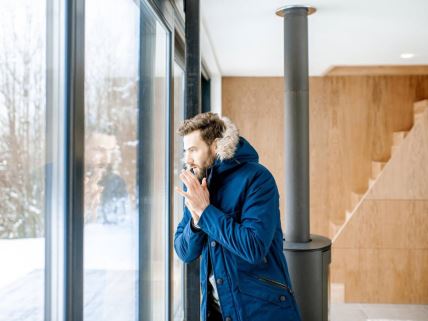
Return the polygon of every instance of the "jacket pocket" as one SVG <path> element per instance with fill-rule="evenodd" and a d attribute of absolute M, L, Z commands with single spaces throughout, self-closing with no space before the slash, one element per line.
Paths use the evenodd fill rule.
<path fill-rule="evenodd" d="M 291 296 L 291 292 L 287 285 L 283 284 L 279 282 L 268 278 L 250 274 L 242 273 L 239 282 L 239 288 L 240 292 L 246 295 L 268 302 L 278 305 L 283 307 L 288 306 L 292 303 Z"/>
<path fill-rule="evenodd" d="M 297 309 L 294 298 L 287 289 L 286 285 L 268 278 L 260 277 L 256 275 L 251 275 L 240 273 L 240 278 L 239 289 L 244 317 L 243 321 L 301 321 Z"/>
<path fill-rule="evenodd" d="M 256 277 L 258 280 L 275 287 L 277 287 L 287 291 L 288 292 L 292 295 L 293 295 L 293 291 L 287 285 L 280 282 L 278 282 L 278 281 L 263 277 Z"/>

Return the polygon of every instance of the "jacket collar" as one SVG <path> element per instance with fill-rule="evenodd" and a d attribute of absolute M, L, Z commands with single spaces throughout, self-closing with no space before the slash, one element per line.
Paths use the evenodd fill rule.
<path fill-rule="evenodd" d="M 221 118 L 225 124 L 226 128 L 224 132 L 222 137 L 217 140 L 217 144 L 216 159 L 222 161 L 233 158 L 235 154 L 239 141 L 239 131 L 236 126 L 229 118 L 225 117 L 221 117 Z"/>

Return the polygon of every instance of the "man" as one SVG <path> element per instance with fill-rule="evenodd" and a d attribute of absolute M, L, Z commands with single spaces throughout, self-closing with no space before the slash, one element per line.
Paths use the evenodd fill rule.
<path fill-rule="evenodd" d="M 230 120 L 211 113 L 203 113 L 183 122 L 178 133 L 183 136 L 186 168 L 179 176 L 186 187 L 184 191 L 176 186 L 176 191 L 184 197 L 186 205 L 183 218 L 177 228 L 174 239 L 174 247 L 179 257 L 185 262 L 190 262 L 201 256 L 200 271 L 202 293 L 201 320 L 248 321 L 300 321 L 300 315 L 294 298 L 285 258 L 282 251 L 283 237 L 280 221 L 279 196 L 276 184 L 270 172 L 258 162 L 258 155 L 254 148 L 239 134 L 237 128 Z"/>
<path fill-rule="evenodd" d="M 101 180 L 97 183 L 103 188 L 100 197 L 100 207 L 103 224 L 120 224 L 125 222 L 129 214 L 129 207 L 130 207 L 127 188 L 125 180 L 117 173 L 113 171 L 113 167 L 110 163 L 106 168 Z"/>
<path fill-rule="evenodd" d="M 86 138 L 87 146 L 85 156 L 85 223 L 121 224 L 129 220 L 130 212 L 129 196 L 125 179 L 120 176 L 117 168 L 120 161 L 120 151 L 116 136 L 107 129 L 97 129 L 93 131 L 90 131 Z"/>

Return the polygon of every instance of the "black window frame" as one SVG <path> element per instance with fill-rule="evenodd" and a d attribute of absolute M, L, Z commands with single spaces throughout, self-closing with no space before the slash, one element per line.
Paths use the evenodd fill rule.
<path fill-rule="evenodd" d="M 64 262 L 64 273 L 65 277 L 64 286 L 64 321 L 82 321 L 84 309 L 83 291 L 84 281 L 83 253 L 84 249 L 84 200 L 83 196 L 84 188 L 84 152 L 85 114 L 84 91 L 85 53 L 85 0 L 66 0 L 65 7 L 65 48 L 66 55 L 65 62 L 65 106 L 66 121 L 65 138 L 66 142 L 65 155 L 66 170 L 65 181 L 65 201 Z M 173 142 L 172 121 L 173 111 L 171 107 L 173 98 L 172 87 L 172 75 L 174 39 L 174 10 L 170 0 L 133 0 L 138 5 L 149 5 L 157 17 L 166 29 L 168 34 L 167 93 L 166 120 L 167 136 L 167 184 L 168 192 L 166 225 L 164 230 L 167 236 L 165 252 L 166 272 L 166 287 L 165 314 L 167 319 L 171 321 L 171 246 L 172 242 L 171 225 L 171 216 L 173 188 L 172 183 L 173 167 L 172 146 Z M 144 306 L 142 293 L 146 292 L 149 285 L 139 281 L 139 288 L 138 311 Z M 139 275 L 144 274 L 144 251 L 139 251 Z M 139 312 L 138 321 L 147 321 L 147 316 Z M 145 234 L 139 225 L 139 235 Z M 144 239 L 139 239 L 139 248 L 143 248 L 140 243 Z M 139 149 L 138 153 L 143 152 Z"/>

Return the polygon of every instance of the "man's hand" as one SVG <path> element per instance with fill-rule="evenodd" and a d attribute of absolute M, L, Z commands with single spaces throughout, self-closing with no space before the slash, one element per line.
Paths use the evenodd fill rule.
<path fill-rule="evenodd" d="M 187 193 L 178 187 L 174 187 L 176 191 L 185 198 L 185 203 L 191 213 L 194 223 L 197 224 L 202 213 L 210 203 L 209 193 L 205 177 L 203 180 L 201 185 L 198 180 L 194 174 L 189 171 L 182 170 L 181 174 L 179 176 L 182 181 L 187 187 Z"/>

